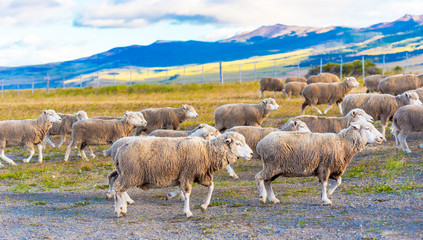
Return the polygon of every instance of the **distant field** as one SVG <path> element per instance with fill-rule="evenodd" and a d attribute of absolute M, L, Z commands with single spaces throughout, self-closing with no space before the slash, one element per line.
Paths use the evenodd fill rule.
<path fill-rule="evenodd" d="M 155 239 L 184 238 L 269 238 L 274 239 L 295 238 L 302 239 L 321 238 L 378 239 L 382 238 L 421 239 L 423 232 L 422 212 L 423 194 L 423 149 L 417 149 L 421 135 L 409 136 L 409 144 L 413 154 L 405 154 L 394 147 L 394 141 L 388 130 L 388 142 L 378 146 L 370 146 L 356 156 L 348 167 L 342 183 L 333 197 L 334 206 L 322 207 L 320 199 L 320 185 L 316 178 L 282 178 L 277 180 L 274 188 L 276 195 L 281 201 L 279 205 L 260 204 L 253 176 L 262 168 L 261 160 L 239 161 L 233 165 L 240 179 L 235 181 L 229 178 L 224 169 L 215 175 L 215 189 L 209 210 L 203 215 L 198 208 L 207 188 L 195 185 L 191 196 L 194 218 L 186 219 L 182 214 L 182 203 L 175 199 L 164 201 L 163 196 L 173 188 L 144 191 L 135 188 L 129 192 L 137 204 L 130 207 L 126 218 L 116 219 L 113 213 L 113 202 L 104 199 L 107 186 L 106 176 L 113 168 L 111 160 L 102 156 L 102 151 L 109 146 L 93 147 L 98 158 L 83 162 L 73 149 L 69 163 L 62 162 L 66 148 L 47 148 L 44 152 L 44 164 L 36 164 L 37 152 L 30 163 L 21 163 L 29 152 L 18 147 L 7 149 L 6 154 L 17 162 L 17 167 L 7 166 L 0 170 L 0 218 L 4 231 L 0 231 L 0 238 L 60 238 L 64 236 L 68 238 L 151 238 Z M 190 104 L 196 108 L 200 118 L 183 123 L 182 129 L 192 128 L 201 123 L 214 124 L 213 113 L 216 107 L 229 103 L 259 103 L 257 92 L 260 83 L 252 81 L 241 84 L 234 82 L 221 85 L 217 83 L 177 85 L 140 85 L 74 89 L 53 89 L 49 95 L 45 95 L 43 90 L 37 90 L 33 96 L 30 90 L 21 91 L 21 96 L 17 97 L 17 91 L 6 91 L 0 103 L 0 120 L 37 118 L 44 109 L 53 109 L 58 112 L 69 113 L 84 110 L 91 116 L 120 116 L 127 110 L 138 111 L 150 107 L 179 107 L 183 104 Z M 299 113 L 303 98 L 284 99 L 278 94 L 277 101 L 281 108 L 271 113 L 262 126 L 276 127 Z M 338 110 L 335 106 L 328 114 L 338 116 Z M 364 92 L 365 88 L 359 87 L 352 92 Z M 308 108 L 308 114 L 316 114 Z M 265 92 L 269 98 L 273 93 Z M 52 138 L 56 143 L 60 139 Z"/>

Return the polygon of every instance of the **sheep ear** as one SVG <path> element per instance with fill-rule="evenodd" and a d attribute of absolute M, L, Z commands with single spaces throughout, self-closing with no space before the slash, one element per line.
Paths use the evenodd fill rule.
<path fill-rule="evenodd" d="M 361 127 L 361 125 L 357 123 L 351 123 L 351 125 L 354 129 L 359 130 Z"/>
<path fill-rule="evenodd" d="M 294 126 L 297 127 L 300 123 L 300 122 L 295 120 L 294 122 Z"/>
<path fill-rule="evenodd" d="M 183 109 L 187 109 L 187 105 L 185 104 L 182 105 Z"/>
<path fill-rule="evenodd" d="M 405 93 L 405 96 L 409 98 L 410 98 L 410 94 L 409 93 Z"/>
<path fill-rule="evenodd" d="M 205 132 L 202 134 L 204 138 L 208 138 L 209 134 L 208 132 Z"/>
<path fill-rule="evenodd" d="M 351 113 L 353 117 L 357 115 L 357 111 L 353 110 Z"/>
<path fill-rule="evenodd" d="M 229 145 L 232 141 L 232 139 L 230 138 L 226 138 L 225 141 L 225 143 Z"/>
<path fill-rule="evenodd" d="M 124 116 L 127 116 L 128 114 L 128 112 L 126 112 L 125 111 Z"/>
<path fill-rule="evenodd" d="M 200 124 L 198 127 L 198 129 L 204 128 L 205 126 L 205 124 Z"/>
<path fill-rule="evenodd" d="M 43 114 L 47 114 L 47 110 L 43 110 Z"/>

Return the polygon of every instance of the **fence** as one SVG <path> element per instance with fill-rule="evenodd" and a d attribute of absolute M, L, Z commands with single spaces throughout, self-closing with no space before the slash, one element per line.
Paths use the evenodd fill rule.
<path fill-rule="evenodd" d="M 274 77 L 303 76 L 307 73 L 310 67 L 320 65 L 320 72 L 322 72 L 322 66 L 328 62 L 335 62 L 340 64 L 340 71 L 339 75 L 342 79 L 342 67 L 347 61 L 362 60 L 362 76 L 364 80 L 365 74 L 364 62 L 368 59 L 373 61 L 377 60 L 377 67 L 381 67 L 384 75 L 388 67 L 392 69 L 395 66 L 401 66 L 405 67 L 405 72 L 409 73 L 409 62 L 413 71 L 418 71 L 423 65 L 423 60 L 420 55 L 413 55 L 413 61 L 409 61 L 409 53 L 402 54 L 388 55 L 389 56 L 382 55 L 378 58 L 374 56 L 358 56 L 350 57 L 334 55 L 311 56 L 298 54 L 294 55 L 285 54 L 273 55 L 263 57 L 227 62 L 210 63 L 199 65 L 188 65 L 180 67 L 156 67 L 152 68 L 130 67 L 104 70 L 88 74 L 82 74 L 66 79 L 66 73 L 53 75 L 46 72 L 43 78 L 31 76 L 21 79 L 12 80 L 4 79 L 0 79 L 1 83 L 1 92 L 2 96 L 5 89 L 16 89 L 19 96 L 21 89 L 32 89 L 32 94 L 36 88 L 46 88 L 47 94 L 50 87 L 55 88 L 80 88 L 90 86 L 97 88 L 105 86 L 141 84 L 175 84 L 204 83 L 220 83 L 231 82 L 256 81 L 263 77 Z"/>

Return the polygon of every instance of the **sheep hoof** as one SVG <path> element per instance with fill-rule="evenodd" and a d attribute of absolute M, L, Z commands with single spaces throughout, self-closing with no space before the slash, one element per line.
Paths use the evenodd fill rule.
<path fill-rule="evenodd" d="M 29 163 L 30 159 L 23 159 L 24 164 L 25 163 Z M 12 165 L 17 165 L 13 163 L 12 163 Z"/>
<path fill-rule="evenodd" d="M 407 149 L 404 151 L 409 154 L 410 152 L 411 154 L 411 150 Z"/>
<path fill-rule="evenodd" d="M 205 206 L 201 205 L 200 210 L 201 208 L 202 213 L 205 213 L 207 209 L 207 206 Z"/>
<path fill-rule="evenodd" d="M 106 193 L 106 199 L 111 199 L 114 195 L 111 193 Z"/>
<path fill-rule="evenodd" d="M 260 203 L 261 201 L 264 205 L 266 202 L 266 197 L 260 196 Z"/>
<path fill-rule="evenodd" d="M 332 202 L 328 199 L 324 201 L 323 200 L 323 205 L 328 206 L 332 205 Z"/>
<path fill-rule="evenodd" d="M 95 154 L 91 154 L 90 157 L 94 159 L 96 158 L 96 155 Z"/>
<path fill-rule="evenodd" d="M 120 214 L 124 217 L 126 217 L 126 213 L 121 212 L 123 213 Z"/>
<path fill-rule="evenodd" d="M 280 203 L 280 200 L 276 198 L 275 198 L 270 201 L 274 204 L 276 204 Z"/>
<path fill-rule="evenodd" d="M 127 200 L 127 203 L 130 205 L 134 205 L 135 203 L 135 201 L 133 200 Z"/>
<path fill-rule="evenodd" d="M 239 179 L 239 178 L 235 173 L 234 175 L 230 175 L 231 178 L 235 180 Z"/>
<path fill-rule="evenodd" d="M 193 215 L 191 211 L 189 211 L 185 213 L 187 218 L 194 216 Z"/>

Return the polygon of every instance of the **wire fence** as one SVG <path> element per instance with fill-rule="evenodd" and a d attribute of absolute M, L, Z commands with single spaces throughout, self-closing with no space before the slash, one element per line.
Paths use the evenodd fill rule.
<path fill-rule="evenodd" d="M 274 77 L 283 78 L 291 76 L 305 76 L 310 69 L 320 65 L 320 72 L 322 72 L 322 66 L 329 62 L 340 64 L 340 71 L 338 75 L 342 80 L 343 65 L 348 62 L 356 61 L 357 60 L 362 61 L 362 77 L 365 78 L 365 68 L 364 64 L 367 59 L 376 62 L 377 67 L 381 68 L 383 74 L 388 70 L 400 67 L 405 73 L 409 73 L 409 70 L 418 71 L 423 67 L 423 55 L 414 54 L 411 59 L 409 53 L 392 55 L 340 57 L 339 55 L 326 55 L 310 57 L 297 55 L 266 59 L 258 61 L 252 59 L 224 62 L 209 63 L 200 65 L 190 65 L 174 67 L 153 67 L 149 68 L 137 67 L 128 67 L 116 69 L 109 69 L 86 74 L 81 74 L 76 76 L 72 76 L 67 80 L 67 73 L 53 74 L 45 73 L 44 77 L 42 78 L 29 75 L 23 79 L 19 78 L 15 79 L 0 79 L 2 96 L 4 90 L 9 89 L 17 90 L 18 96 L 21 89 L 32 89 L 33 94 L 35 89 L 46 89 L 47 94 L 50 88 L 80 88 L 89 86 L 97 88 L 107 86 L 122 85 L 145 84 L 165 84 L 216 83 L 254 81 L 256 81 L 264 77 Z"/>

